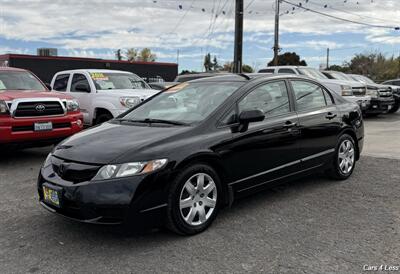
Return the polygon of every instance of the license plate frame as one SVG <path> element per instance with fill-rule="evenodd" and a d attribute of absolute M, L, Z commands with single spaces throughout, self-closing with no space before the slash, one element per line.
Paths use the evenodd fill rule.
<path fill-rule="evenodd" d="M 46 183 L 42 185 L 43 197 L 43 201 L 47 204 L 60 208 L 61 208 L 62 204 L 62 193 L 61 188 L 55 187 Z"/>
<path fill-rule="evenodd" d="M 35 123 L 34 124 L 34 131 L 40 132 L 41 131 L 52 131 L 53 129 L 53 123 L 51 122 L 37 122 Z"/>

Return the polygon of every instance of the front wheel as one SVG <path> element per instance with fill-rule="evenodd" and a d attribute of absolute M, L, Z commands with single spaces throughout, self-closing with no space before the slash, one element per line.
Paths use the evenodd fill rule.
<path fill-rule="evenodd" d="M 179 234 L 186 235 L 193 235 L 201 232 L 211 225 L 217 214 L 221 203 L 220 202 L 222 196 L 220 179 L 215 171 L 210 166 L 202 164 L 197 164 L 187 168 L 178 174 L 171 186 L 169 191 L 167 213 L 167 227 L 171 230 Z"/>
<path fill-rule="evenodd" d="M 344 134 L 339 137 L 337 146 L 335 152 L 334 158 L 331 166 L 328 171 L 328 175 L 333 178 L 339 180 L 344 180 L 350 177 L 355 167 L 356 161 L 356 148 L 354 139 L 348 134 Z"/>
<path fill-rule="evenodd" d="M 400 100 L 398 103 L 397 101 L 395 105 L 393 105 L 393 107 L 387 112 L 391 113 L 394 113 L 398 111 L 400 107 Z"/>

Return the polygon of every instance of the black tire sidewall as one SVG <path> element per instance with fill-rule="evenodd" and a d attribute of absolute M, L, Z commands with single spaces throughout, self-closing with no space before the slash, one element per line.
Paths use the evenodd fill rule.
<path fill-rule="evenodd" d="M 338 179 L 342 179 L 343 180 L 349 178 L 352 174 L 355 168 L 356 162 L 356 156 L 357 150 L 354 138 L 347 134 L 344 134 L 339 137 L 337 145 L 335 152 L 335 155 L 333 161 L 333 170 L 334 174 Z M 349 173 L 345 174 L 342 172 L 339 166 L 339 157 L 338 157 L 341 144 L 346 140 L 349 140 L 353 145 L 355 151 L 353 167 Z"/>
<path fill-rule="evenodd" d="M 175 179 L 172 183 L 169 190 L 167 211 L 168 217 L 168 227 L 174 231 L 180 234 L 187 235 L 191 235 L 199 233 L 203 231 L 210 226 L 213 221 L 216 217 L 220 208 L 221 202 L 223 196 L 222 192 L 221 183 L 218 175 L 214 169 L 209 166 L 205 164 L 195 164 L 187 167 L 177 175 Z M 211 177 L 214 181 L 217 188 L 217 203 L 212 214 L 208 220 L 203 224 L 195 226 L 192 226 L 186 223 L 182 216 L 181 216 L 179 203 L 180 201 L 180 195 L 186 181 L 197 173 L 205 173 Z"/>
<path fill-rule="evenodd" d="M 97 116 L 95 121 L 97 126 L 98 123 L 99 124 L 103 123 L 114 118 L 113 117 L 111 114 L 104 113 L 102 115 L 101 113 L 98 117 Z"/>

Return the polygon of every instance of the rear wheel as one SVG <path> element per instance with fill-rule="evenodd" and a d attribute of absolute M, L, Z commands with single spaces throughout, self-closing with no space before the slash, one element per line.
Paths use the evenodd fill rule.
<path fill-rule="evenodd" d="M 344 134 L 339 138 L 335 153 L 333 161 L 331 166 L 328 171 L 328 175 L 333 178 L 340 180 L 344 180 L 350 177 L 355 167 L 356 161 L 356 148 L 354 139 L 348 134 Z"/>
<path fill-rule="evenodd" d="M 220 206 L 221 186 L 219 178 L 217 174 L 209 165 L 197 164 L 184 169 L 175 179 L 170 188 L 168 200 L 167 219 L 167 227 L 171 230 L 179 234 L 188 235 L 192 235 L 204 231 L 207 227 L 211 225 L 217 214 Z"/>

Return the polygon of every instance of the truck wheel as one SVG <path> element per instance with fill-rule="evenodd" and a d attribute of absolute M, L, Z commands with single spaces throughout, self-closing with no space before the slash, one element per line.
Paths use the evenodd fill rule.
<path fill-rule="evenodd" d="M 95 120 L 95 125 L 97 125 L 108 121 L 114 118 L 113 117 L 110 113 L 103 113 L 98 115 L 97 116 Z"/>
<path fill-rule="evenodd" d="M 391 109 L 387 112 L 391 113 L 394 113 L 398 111 L 400 107 L 400 101 L 399 101 L 394 105 L 393 105 L 392 109 Z"/>

